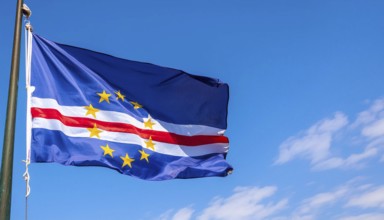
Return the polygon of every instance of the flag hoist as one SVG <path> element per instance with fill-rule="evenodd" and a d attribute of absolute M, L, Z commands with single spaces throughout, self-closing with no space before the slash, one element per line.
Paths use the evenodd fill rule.
<path fill-rule="evenodd" d="M 10 75 L 7 107 L 6 120 L 4 131 L 4 138 L 2 156 L 0 179 L 0 220 L 10 220 L 11 200 L 12 184 L 13 162 L 14 147 L 15 125 L 16 114 L 17 94 L 17 86 L 19 75 L 20 47 L 22 17 L 24 13 L 27 20 L 31 14 L 31 12 L 27 6 L 23 4 L 23 0 L 18 0 L 16 4 L 15 25 L 14 32 L 12 56 Z"/>

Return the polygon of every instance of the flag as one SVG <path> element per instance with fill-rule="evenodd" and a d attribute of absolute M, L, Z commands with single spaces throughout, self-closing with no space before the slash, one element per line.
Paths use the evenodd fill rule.
<path fill-rule="evenodd" d="M 139 62 L 122 59 L 105 54 L 53 42 L 33 34 L 32 48 L 31 85 L 34 90 L 30 99 L 31 133 L 30 162 L 56 162 L 64 165 L 83 166 L 100 166 L 110 168 L 124 174 L 148 180 L 164 180 L 178 178 L 193 178 L 213 176 L 225 176 L 233 169 L 225 160 L 229 145 L 228 139 L 224 134 L 227 124 L 227 110 L 229 95 L 228 85 L 216 79 L 188 74 L 180 70 Z"/>

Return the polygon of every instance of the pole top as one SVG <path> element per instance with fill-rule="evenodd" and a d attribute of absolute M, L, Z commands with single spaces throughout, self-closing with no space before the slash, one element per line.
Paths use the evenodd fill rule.
<path fill-rule="evenodd" d="M 22 9 L 22 11 L 24 15 L 28 20 L 30 16 L 31 16 L 32 12 L 26 4 L 23 4 Z"/>

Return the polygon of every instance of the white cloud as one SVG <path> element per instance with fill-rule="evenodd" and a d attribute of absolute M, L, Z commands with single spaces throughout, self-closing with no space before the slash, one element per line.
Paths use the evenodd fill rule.
<path fill-rule="evenodd" d="M 298 135 L 289 138 L 280 145 L 280 152 L 277 160 L 276 161 L 277 164 L 282 164 L 287 162 L 295 158 L 299 157 L 311 160 L 312 163 L 315 163 L 324 159 L 329 155 L 329 149 L 331 145 L 332 137 L 335 133 L 345 126 L 348 122 L 347 118 L 344 114 L 340 113 L 335 113 L 334 117 L 330 119 L 325 119 L 318 122 L 305 131 Z"/>
<path fill-rule="evenodd" d="M 295 220 L 314 220 L 316 219 L 314 215 L 304 215 L 302 216 L 294 216 L 290 219 Z"/>
<path fill-rule="evenodd" d="M 176 211 L 172 209 L 166 211 L 157 218 L 159 220 L 188 220 L 192 219 L 193 215 L 198 216 L 193 219 L 203 220 L 236 220 L 240 219 L 245 220 L 261 220 L 268 217 L 272 217 L 278 213 L 287 206 L 288 200 L 286 199 L 281 199 L 275 203 L 267 200 L 276 193 L 277 189 L 275 186 L 258 187 L 254 186 L 255 187 L 235 187 L 233 194 L 228 197 L 217 197 L 213 199 L 209 205 L 196 215 L 196 211 L 191 206 L 185 207 Z"/>
<path fill-rule="evenodd" d="M 172 220 L 187 220 L 191 219 L 192 215 L 194 212 L 194 210 L 193 209 L 189 207 L 184 207 L 186 208 L 183 208 L 176 212 L 173 217 Z"/>
<path fill-rule="evenodd" d="M 362 191 L 367 190 L 372 187 L 372 184 L 363 184 L 365 185 L 358 186 L 357 189 Z"/>
<path fill-rule="evenodd" d="M 352 165 L 357 163 L 365 159 L 375 156 L 377 153 L 377 149 L 375 148 L 366 148 L 364 152 L 359 154 L 354 154 L 350 155 L 346 160 L 345 158 L 345 163 L 348 167 L 348 165 Z"/>
<path fill-rule="evenodd" d="M 362 130 L 362 134 L 368 137 L 374 137 L 383 136 L 384 134 L 384 119 L 381 119 L 377 121 L 366 127 Z"/>
<path fill-rule="evenodd" d="M 378 208 L 384 208 L 384 186 L 380 186 L 380 187 L 372 189 L 363 193 L 363 194 L 352 197 L 347 203 L 346 206 L 348 207 L 352 207 L 369 208 L 373 207 Z"/>
<path fill-rule="evenodd" d="M 342 113 L 335 113 L 333 117 L 321 120 L 306 130 L 285 140 L 279 147 L 279 154 L 275 164 L 283 164 L 295 159 L 303 159 L 307 160 L 311 163 L 312 169 L 318 171 L 339 168 L 345 169 L 348 168 L 363 168 L 367 159 L 377 156 L 384 148 L 384 99 L 378 99 L 366 110 L 359 113 L 357 118 L 353 123 L 349 123 L 346 115 Z M 339 145 L 335 144 L 338 140 L 344 148 L 335 150 Z M 358 148 L 350 147 L 357 144 L 360 144 L 360 153 Z"/>
<path fill-rule="evenodd" d="M 336 168 L 342 167 L 345 163 L 345 160 L 339 157 L 333 157 L 328 159 L 327 159 L 318 163 L 314 165 L 313 170 L 324 170 Z"/>
<path fill-rule="evenodd" d="M 377 155 L 378 151 L 376 148 L 366 148 L 365 151 L 359 154 L 353 154 L 344 159 L 339 157 L 333 157 L 323 161 L 316 164 L 312 167 L 316 170 L 325 170 L 335 168 L 348 168 L 359 165 L 359 162 L 365 160 L 365 159 L 373 157 Z"/>
<path fill-rule="evenodd" d="M 333 192 L 329 192 L 316 194 L 316 195 L 310 198 L 305 200 L 303 206 L 302 204 L 301 211 L 303 212 L 307 212 L 311 210 L 312 209 L 318 208 L 320 207 L 334 202 L 346 193 L 348 191 L 344 188 L 343 188 Z"/>
<path fill-rule="evenodd" d="M 170 210 L 168 210 L 163 213 L 158 217 L 157 216 L 156 220 L 167 220 L 171 218 L 173 211 L 171 208 Z"/>
<path fill-rule="evenodd" d="M 339 220 L 383 220 L 384 218 L 384 214 L 380 213 L 371 213 L 367 214 L 363 214 L 354 216 L 349 216 L 340 218 Z"/>
<path fill-rule="evenodd" d="M 355 215 L 360 214 L 366 207 L 379 209 L 384 208 L 384 198 L 382 198 L 384 194 L 384 185 L 378 186 L 374 186 L 369 183 L 361 183 L 366 179 L 361 177 L 357 177 L 334 189 L 316 194 L 308 198 L 302 200 L 300 205 L 288 215 L 287 219 L 300 220 L 332 219 L 353 219 L 352 216 L 344 216 L 341 218 L 339 214 L 352 210 Z M 331 216 L 324 218 L 324 213 L 331 209 L 338 211 L 332 213 Z M 362 217 L 371 217 L 371 215 L 362 215 L 355 219 L 365 219 Z M 372 219 L 375 219 L 376 215 L 372 215 Z"/>
<path fill-rule="evenodd" d="M 272 202 L 264 202 L 262 201 L 274 195 L 277 189 L 277 188 L 273 186 L 261 187 L 263 188 L 255 187 L 239 187 L 235 188 L 234 193 L 230 196 L 226 198 L 219 197 L 214 199 L 208 207 L 204 209 L 197 219 L 202 220 L 235 220 L 240 219 L 244 220 L 259 219 L 263 219 L 270 216 L 274 215 L 287 206 L 288 200 L 286 199 L 282 199 L 276 203 Z"/>
<path fill-rule="evenodd" d="M 336 190 L 328 192 L 325 192 L 319 193 L 309 198 L 303 200 L 301 204 L 293 214 L 292 220 L 293 219 L 298 219 L 296 220 L 307 219 L 316 219 L 316 217 L 315 217 L 319 211 L 320 210 L 325 206 L 332 204 L 338 201 L 342 198 L 349 193 L 348 187 L 344 186 Z"/>
<path fill-rule="evenodd" d="M 155 219 L 158 220 L 190 220 L 192 216 L 195 211 L 193 208 L 189 207 L 185 207 L 183 208 L 182 208 L 177 211 L 173 210 L 175 209 L 170 209 L 161 214 L 160 216 Z"/>
<path fill-rule="evenodd" d="M 291 198 L 297 205 L 292 205 L 288 206 L 288 199 L 283 196 L 278 197 L 277 193 L 277 187 L 273 186 L 257 187 L 258 186 L 242 187 L 236 187 L 231 195 L 224 197 L 220 196 L 215 198 L 204 208 L 200 210 L 196 210 L 189 206 L 175 211 L 169 210 L 162 214 L 158 219 L 165 220 L 188 220 L 192 219 L 203 220 L 272 220 L 312 220 L 327 219 L 350 220 L 371 220 L 384 219 L 382 214 L 376 214 L 384 209 L 384 185 L 377 185 L 367 182 L 368 178 L 358 176 L 334 188 L 320 192 L 306 198 Z M 364 213 L 368 207 L 372 213 Z M 355 214 L 352 217 L 351 213 Z"/>
<path fill-rule="evenodd" d="M 379 100 L 375 100 L 373 104 L 366 110 L 359 113 L 357 118 L 355 122 L 352 125 L 353 127 L 357 127 L 363 125 L 369 124 L 373 122 L 378 118 L 382 118 L 383 117 L 384 107 L 384 99 L 377 99 Z"/>

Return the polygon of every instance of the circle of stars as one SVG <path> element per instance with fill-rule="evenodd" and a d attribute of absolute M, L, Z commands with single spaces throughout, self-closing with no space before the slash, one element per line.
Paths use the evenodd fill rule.
<path fill-rule="evenodd" d="M 146 152 L 145 148 L 155 151 L 155 147 L 156 143 L 152 139 L 151 134 L 148 139 L 144 141 L 144 145 L 142 149 L 138 151 L 140 155 L 140 161 L 145 160 L 149 165 L 150 159 L 150 153 Z M 86 128 L 90 133 L 90 138 L 96 138 L 100 139 L 100 136 L 103 131 L 99 127 L 96 120 L 92 127 Z M 122 165 L 121 166 L 122 168 L 126 167 L 132 168 L 132 163 L 136 160 L 130 157 L 129 153 L 125 153 L 125 155 L 118 156 L 121 160 Z M 114 153 L 116 150 L 110 147 L 108 143 L 103 146 L 99 146 L 102 151 L 102 156 L 105 157 L 114 158 Z M 105 103 L 110 104 L 110 97 L 113 95 L 105 90 L 104 89 L 101 93 L 96 93 L 99 97 L 99 103 Z M 97 115 L 100 111 L 100 109 L 96 108 L 90 103 L 89 106 L 85 106 L 86 111 L 85 115 L 87 116 L 89 115 L 96 119 L 97 119 Z M 154 130 L 152 129 L 156 124 L 149 116 L 146 120 L 145 118 L 143 124 L 144 129 Z M 126 97 L 120 90 L 113 93 L 116 95 L 116 101 L 124 102 Z M 128 101 L 135 110 L 137 110 L 144 107 L 136 101 Z"/>

